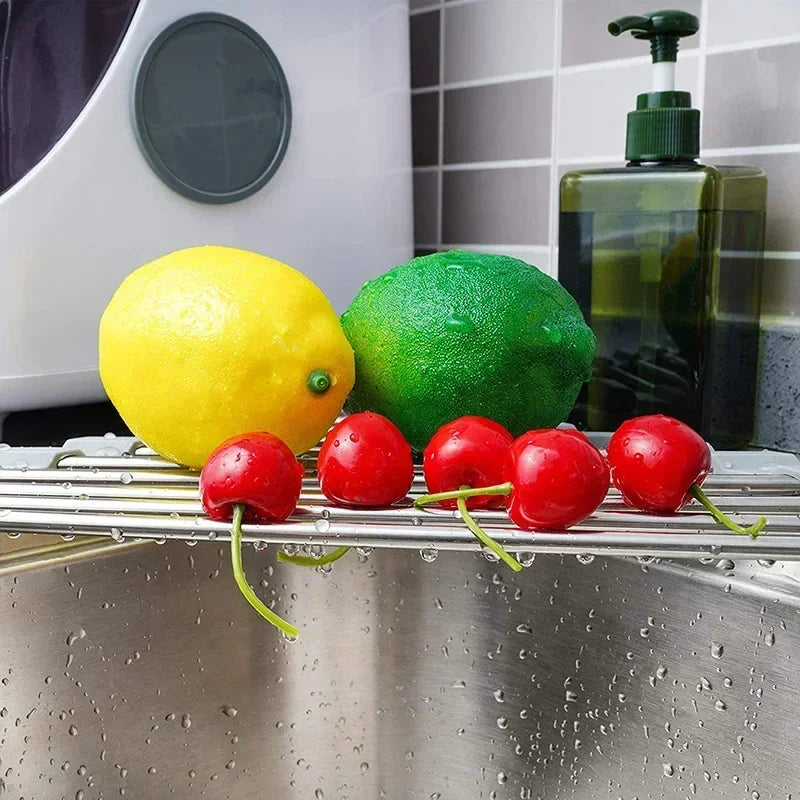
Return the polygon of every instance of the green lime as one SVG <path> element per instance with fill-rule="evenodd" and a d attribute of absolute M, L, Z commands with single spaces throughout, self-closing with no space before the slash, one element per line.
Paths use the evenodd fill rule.
<path fill-rule="evenodd" d="M 421 451 L 441 424 L 463 415 L 484 415 L 506 426 L 515 436 L 531 429 L 554 426 L 563 421 L 571 410 L 583 382 L 590 380 L 596 337 L 585 323 L 577 303 L 557 281 L 523 261 L 506 256 L 453 250 L 417 258 L 364 285 L 342 318 L 343 329 L 355 353 L 356 382 L 347 404 L 353 410 L 371 410 L 387 416 L 399 427 L 414 448 Z"/>

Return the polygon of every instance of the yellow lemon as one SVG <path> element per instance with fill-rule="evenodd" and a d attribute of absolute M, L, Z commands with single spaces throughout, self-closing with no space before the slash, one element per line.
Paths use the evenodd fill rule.
<path fill-rule="evenodd" d="M 314 446 L 337 417 L 354 382 L 354 356 L 334 310 L 320 288 L 294 268 L 259 254 L 229 247 L 205 246 L 175 251 L 138 268 L 123 281 L 104 312 L 99 329 L 99 370 L 107 394 L 132 432 L 165 458 L 198 469 L 217 446 L 228 437 L 256 430 L 267 431 L 283 439 L 296 454 Z"/>

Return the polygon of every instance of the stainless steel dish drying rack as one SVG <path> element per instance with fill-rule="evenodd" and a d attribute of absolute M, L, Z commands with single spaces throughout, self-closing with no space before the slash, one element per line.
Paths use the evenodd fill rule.
<path fill-rule="evenodd" d="M 229 540 L 229 524 L 210 520 L 203 515 L 198 496 L 198 474 L 164 461 L 134 438 L 86 437 L 67 441 L 62 448 L 9 448 L 0 444 L 0 531 L 12 535 L 23 533 L 110 537 L 118 541 L 182 539 L 188 542 Z M 720 507 L 745 526 L 766 515 L 768 528 L 755 540 L 723 530 L 696 502 L 673 516 L 648 515 L 626 508 L 616 490 L 611 490 L 598 512 L 567 532 L 525 532 L 516 528 L 502 511 L 477 512 L 475 516 L 494 539 L 524 560 L 531 554 L 548 552 L 592 555 L 685 558 L 800 560 L 800 462 L 794 455 L 767 451 L 729 451 L 713 453 L 714 472 L 703 486 Z M 419 469 L 406 503 L 382 510 L 348 509 L 329 504 L 320 491 L 314 474 L 316 450 L 302 457 L 307 471 L 297 512 L 283 524 L 245 525 L 243 539 L 253 543 L 416 549 L 424 551 L 480 549 L 480 545 L 455 512 L 442 509 L 415 510 L 410 502 L 426 489 Z M 600 434 L 591 436 L 600 447 L 608 440 Z"/>

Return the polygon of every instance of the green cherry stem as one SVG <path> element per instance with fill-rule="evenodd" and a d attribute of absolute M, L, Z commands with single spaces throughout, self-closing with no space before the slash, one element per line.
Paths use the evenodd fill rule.
<path fill-rule="evenodd" d="M 465 498 L 480 496 L 510 495 L 513 489 L 513 484 L 510 482 L 493 486 L 472 488 L 467 487 L 457 490 L 432 494 L 423 495 L 419 497 L 414 501 L 413 506 L 418 509 L 428 505 L 437 503 L 442 500 Z"/>
<path fill-rule="evenodd" d="M 482 544 L 491 550 L 509 567 L 516 572 L 523 570 L 522 565 L 501 546 L 490 537 L 478 524 L 469 513 L 467 509 L 465 496 L 457 497 L 457 504 L 459 512 L 464 522 L 470 530 Z"/>
<path fill-rule="evenodd" d="M 746 528 L 738 524 L 720 510 L 710 499 L 698 484 L 694 484 L 690 487 L 689 494 L 705 507 L 717 522 L 738 534 L 744 535 L 748 535 L 755 539 L 767 524 L 766 518 L 762 517 L 756 523 Z"/>
<path fill-rule="evenodd" d="M 277 555 L 277 560 L 281 562 L 304 567 L 315 567 L 322 566 L 333 563 L 344 556 L 351 548 L 348 546 L 341 546 L 319 558 L 297 555 L 290 555 L 280 550 Z"/>
<path fill-rule="evenodd" d="M 243 568 L 241 548 L 242 540 L 242 531 L 241 527 L 245 508 L 244 504 L 235 504 L 233 511 L 233 522 L 231 532 L 231 559 L 234 578 L 238 587 L 251 606 L 265 619 L 289 637 L 297 639 L 300 630 L 282 618 L 266 606 L 257 596 L 247 581 Z"/>
<path fill-rule="evenodd" d="M 416 499 L 413 504 L 416 509 L 445 500 L 455 499 L 460 516 L 469 529 L 483 545 L 492 551 L 508 566 L 515 571 L 522 571 L 522 565 L 501 546 L 491 538 L 469 514 L 466 503 L 468 497 L 510 495 L 514 487 L 511 482 L 488 487 L 473 487 L 464 486 L 457 490 L 432 494 L 424 495 Z"/>

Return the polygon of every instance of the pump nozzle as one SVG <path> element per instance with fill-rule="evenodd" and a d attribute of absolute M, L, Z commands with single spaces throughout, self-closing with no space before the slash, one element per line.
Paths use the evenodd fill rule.
<path fill-rule="evenodd" d="M 653 63 L 672 62 L 677 60 L 679 38 L 695 34 L 699 28 L 699 20 L 694 15 L 678 10 L 662 10 L 643 15 L 621 17 L 609 23 L 608 30 L 614 37 L 629 30 L 636 39 L 650 40 Z"/>
<path fill-rule="evenodd" d="M 680 38 L 695 34 L 699 28 L 699 20 L 694 15 L 678 10 L 663 10 L 640 15 L 623 16 L 609 23 L 608 30 L 615 37 L 628 30 L 636 39 L 649 40 L 652 59 L 654 65 L 652 92 L 637 97 L 637 111 L 629 113 L 626 155 L 630 161 L 693 160 L 699 152 L 699 112 L 690 108 L 690 97 L 688 92 L 675 92 L 675 66 Z"/>

